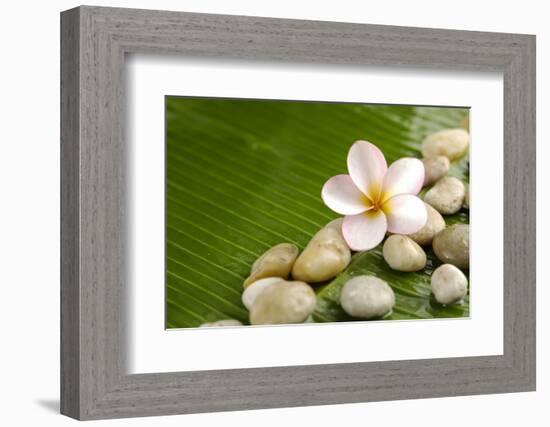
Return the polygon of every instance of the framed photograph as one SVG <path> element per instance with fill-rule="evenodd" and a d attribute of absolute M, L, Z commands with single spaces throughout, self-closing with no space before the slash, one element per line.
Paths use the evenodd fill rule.
<path fill-rule="evenodd" d="M 82 6 L 61 13 L 61 250 L 61 412 L 81 420 L 328 404 L 535 390 L 535 36 Z"/>

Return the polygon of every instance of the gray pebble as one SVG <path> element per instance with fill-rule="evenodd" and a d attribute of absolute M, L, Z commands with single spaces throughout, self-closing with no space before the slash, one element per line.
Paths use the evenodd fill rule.
<path fill-rule="evenodd" d="M 423 186 L 430 185 L 445 176 L 449 170 L 450 166 L 450 160 L 445 156 L 440 155 L 438 156 L 428 157 L 422 159 L 423 164 L 425 169 L 424 182 Z"/>
<path fill-rule="evenodd" d="M 359 318 L 369 319 L 383 316 L 391 311 L 395 303 L 395 296 L 393 291 L 389 285 L 384 281 L 376 277 L 363 275 L 352 278 L 345 283 L 341 291 L 340 298 L 341 305 L 345 312 L 351 316 Z"/>
<path fill-rule="evenodd" d="M 434 252 L 439 259 L 444 263 L 452 264 L 460 268 L 466 269 L 469 268 L 469 224 L 455 224 L 443 230 L 436 235 L 433 240 L 432 245 Z"/>
<path fill-rule="evenodd" d="M 424 196 L 424 201 L 429 204 L 439 212 L 444 215 L 453 214 L 459 211 L 463 205 L 465 194 L 465 186 L 458 178 L 446 176 L 439 180 Z"/>

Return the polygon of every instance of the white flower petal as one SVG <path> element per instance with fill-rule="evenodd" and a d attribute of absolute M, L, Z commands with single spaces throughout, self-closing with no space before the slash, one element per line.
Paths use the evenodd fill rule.
<path fill-rule="evenodd" d="M 392 163 L 388 169 L 384 179 L 382 190 L 383 194 L 382 200 L 387 200 L 392 197 L 401 194 L 411 194 L 416 195 L 421 190 L 424 180 L 424 176 L 425 172 L 423 163 L 419 159 L 409 158 L 402 158 Z"/>
<path fill-rule="evenodd" d="M 342 233 L 348 245 L 352 250 L 361 251 L 372 249 L 382 242 L 387 229 L 387 223 L 385 215 L 381 210 L 373 211 L 372 210 L 364 213 L 345 217 L 342 226 Z"/>
<path fill-rule="evenodd" d="M 343 215 L 352 215 L 364 212 L 371 207 L 371 203 L 367 197 L 358 189 L 349 175 L 342 174 L 333 177 L 328 180 L 323 187 L 321 193 L 324 203 L 332 210 Z"/>
<path fill-rule="evenodd" d="M 391 198 L 384 203 L 383 208 L 387 218 L 388 230 L 393 233 L 408 235 L 417 232 L 426 224 L 427 218 L 427 211 L 423 201 L 415 195 L 398 195 Z"/>
<path fill-rule="evenodd" d="M 358 141 L 353 144 L 348 153 L 347 162 L 348 171 L 356 186 L 373 201 L 377 200 L 380 194 L 384 176 L 387 170 L 387 164 L 383 154 L 376 146 L 366 141 Z"/>

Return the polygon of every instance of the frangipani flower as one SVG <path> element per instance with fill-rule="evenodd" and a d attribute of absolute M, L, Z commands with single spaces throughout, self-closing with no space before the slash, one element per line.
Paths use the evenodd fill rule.
<path fill-rule="evenodd" d="M 332 177 L 323 186 L 322 197 L 325 204 L 334 211 L 345 216 L 342 227 L 343 236 L 352 250 L 363 251 L 376 247 L 383 239 L 387 231 L 398 234 L 411 234 L 421 229 L 427 221 L 427 211 L 421 199 L 416 196 L 422 187 L 424 179 L 424 166 L 420 160 L 412 158 L 403 158 L 396 161 L 388 167 L 383 153 L 374 145 L 366 141 L 357 141 L 350 148 L 347 159 L 348 175 L 344 174 Z"/>

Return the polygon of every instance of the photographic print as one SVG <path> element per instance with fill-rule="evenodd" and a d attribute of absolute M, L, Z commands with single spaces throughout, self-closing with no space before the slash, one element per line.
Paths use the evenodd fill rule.
<path fill-rule="evenodd" d="M 302 101 L 209 98 L 166 96 L 166 328 L 224 327 L 327 322 L 412 320 L 469 317 L 469 108 Z"/>

